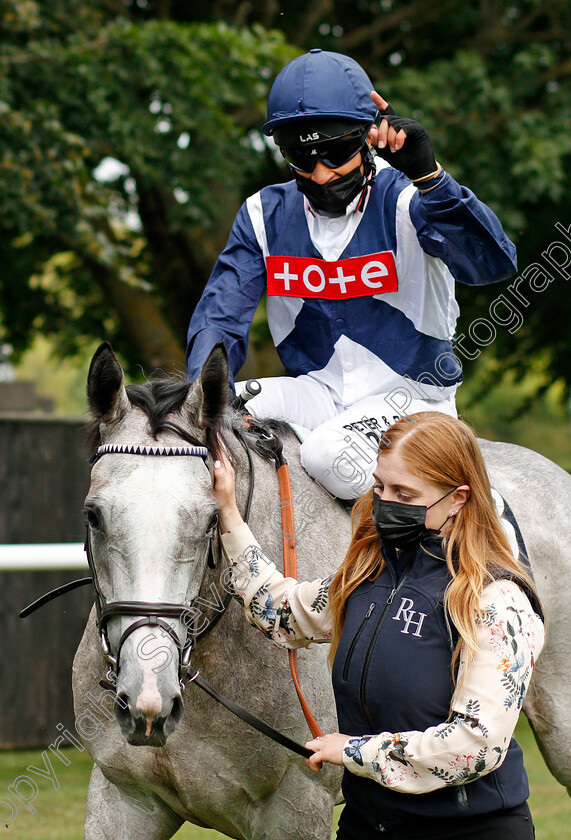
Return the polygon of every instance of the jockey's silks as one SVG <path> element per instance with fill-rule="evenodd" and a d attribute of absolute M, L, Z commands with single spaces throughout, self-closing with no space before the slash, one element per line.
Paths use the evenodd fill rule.
<path fill-rule="evenodd" d="M 227 245 L 219 258 L 189 326 L 188 374 L 194 380 L 213 345 L 222 340 L 228 349 L 232 376 L 238 372 L 246 357 L 249 327 L 261 297 L 268 289 L 267 318 L 273 340 L 288 375 L 308 375 L 329 388 L 336 403 L 346 407 L 370 395 L 387 393 L 405 386 L 416 399 L 445 400 L 453 396 L 461 378 L 461 366 L 453 351 L 458 308 L 454 295 L 454 281 L 475 285 L 493 282 L 514 272 L 515 250 L 494 214 L 471 193 L 446 174 L 436 188 L 422 196 L 406 177 L 377 158 L 377 176 L 363 212 L 349 210 L 345 216 L 329 218 L 312 212 L 306 199 L 298 192 L 295 181 L 268 186 L 247 200 L 237 214 Z"/>

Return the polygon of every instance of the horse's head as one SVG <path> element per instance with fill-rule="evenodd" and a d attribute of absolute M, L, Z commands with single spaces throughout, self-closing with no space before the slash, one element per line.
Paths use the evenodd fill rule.
<path fill-rule="evenodd" d="M 198 595 L 207 565 L 209 541 L 217 511 L 206 453 L 216 456 L 217 430 L 227 403 L 228 364 L 224 347 L 215 347 L 194 384 L 178 379 L 158 380 L 142 385 L 125 387 L 122 369 L 109 344 L 104 343 L 92 359 L 88 380 L 88 398 L 93 418 L 93 440 L 99 455 L 93 466 L 91 483 L 85 506 L 92 565 L 99 597 L 99 623 L 104 647 L 115 672 L 117 697 L 114 713 L 129 744 L 161 746 L 183 716 L 180 662 L 192 630 L 193 608 L 185 610 Z M 158 446 L 166 448 L 170 455 L 156 455 Z M 131 447 L 141 447 L 140 454 L 132 454 Z"/>

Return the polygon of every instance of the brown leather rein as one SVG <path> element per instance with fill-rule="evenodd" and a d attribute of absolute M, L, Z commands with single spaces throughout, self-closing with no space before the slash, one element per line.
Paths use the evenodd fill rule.
<path fill-rule="evenodd" d="M 284 576 L 293 578 L 297 580 L 297 554 L 295 530 L 293 501 L 288 464 L 282 456 L 283 463 L 277 466 L 277 472 L 280 491 L 282 519 L 283 552 L 284 560 Z M 301 687 L 299 676 L 297 653 L 296 649 L 288 650 L 290 668 L 294 684 L 305 719 L 314 738 L 321 737 L 323 733 L 316 719 L 310 709 Z"/>

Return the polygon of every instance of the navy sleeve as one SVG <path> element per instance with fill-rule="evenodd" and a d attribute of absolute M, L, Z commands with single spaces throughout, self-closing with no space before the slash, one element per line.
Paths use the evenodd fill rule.
<path fill-rule="evenodd" d="M 417 191 L 410 202 L 410 214 L 421 246 L 427 254 L 439 258 L 446 264 L 457 281 L 470 285 L 482 285 L 505 279 L 517 270 L 515 246 L 506 236 L 496 215 L 468 189 L 458 184 L 448 173 L 437 186 L 424 194 Z"/>
<path fill-rule="evenodd" d="M 256 309 L 264 290 L 266 273 L 264 258 L 257 242 L 245 203 L 241 208 L 234 222 L 227 245 L 217 261 L 199 302 L 194 311 L 189 325 L 187 349 L 187 373 L 190 380 L 195 379 L 212 348 L 219 342 L 223 342 L 228 352 L 231 381 L 244 363 L 247 353 L 249 329 Z"/>

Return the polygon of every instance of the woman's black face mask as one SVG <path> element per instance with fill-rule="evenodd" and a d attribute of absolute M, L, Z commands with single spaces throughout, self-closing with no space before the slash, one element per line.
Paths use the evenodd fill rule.
<path fill-rule="evenodd" d="M 427 510 L 455 491 L 458 488 L 453 488 L 430 506 L 414 505 L 398 502 L 382 500 L 376 493 L 373 495 L 372 514 L 373 523 L 381 540 L 397 548 L 402 548 L 419 543 L 422 538 L 438 535 L 441 529 L 448 520 L 448 516 L 438 530 L 427 528 L 425 523 Z"/>

